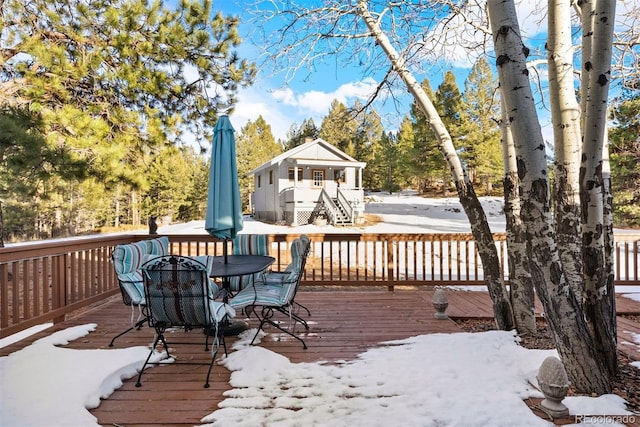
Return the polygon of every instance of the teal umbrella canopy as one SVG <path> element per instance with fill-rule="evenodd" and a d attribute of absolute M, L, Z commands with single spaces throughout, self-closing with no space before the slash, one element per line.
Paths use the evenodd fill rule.
<path fill-rule="evenodd" d="M 225 240 L 234 238 L 243 227 L 242 210 L 240 195 L 237 169 L 234 130 L 228 117 L 224 115 L 219 117 L 214 129 L 209 180 L 205 229 L 211 235 Z"/>

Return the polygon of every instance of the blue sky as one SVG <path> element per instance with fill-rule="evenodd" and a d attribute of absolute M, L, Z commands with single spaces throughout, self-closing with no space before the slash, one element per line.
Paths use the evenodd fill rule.
<path fill-rule="evenodd" d="M 312 117 L 318 127 L 328 112 L 331 103 L 335 98 L 349 106 L 357 99 L 366 100 L 376 84 L 376 75 L 365 77 L 363 70 L 348 64 L 339 64 L 335 62 L 319 66 L 311 73 L 305 70 L 300 72 L 284 86 L 284 77 L 268 69 L 260 71 L 253 86 L 240 91 L 238 104 L 230 119 L 238 132 L 249 120 L 256 120 L 260 114 L 271 126 L 274 137 L 284 139 L 292 124 L 300 125 L 304 119 Z M 538 46 L 543 46 L 546 39 L 546 17 L 535 2 L 524 0 L 518 5 L 521 30 L 526 39 L 525 43 L 533 50 Z M 436 89 L 446 70 L 455 66 L 454 70 L 460 90 L 464 90 L 464 81 L 471 66 L 468 53 L 453 47 L 446 53 L 450 61 L 434 63 L 421 75 L 415 74 L 418 80 L 429 78 L 432 88 Z M 259 49 L 251 43 L 250 33 L 254 24 L 250 22 L 250 17 L 241 5 L 252 3 L 254 1 L 230 0 L 214 1 L 214 9 L 241 17 L 242 24 L 240 30 L 244 43 L 238 50 L 241 57 L 258 62 Z M 373 105 L 381 115 L 387 131 L 396 130 L 403 117 L 408 114 L 412 100 L 404 89 L 395 93 L 396 102 L 377 103 Z M 541 104 L 539 111 L 540 121 L 545 139 L 553 141 L 548 109 Z M 637 4 L 639 0 L 628 0 L 619 3 L 618 9 L 623 9 L 624 4 Z M 537 68 L 541 71 L 540 78 L 546 80 L 545 68 Z M 494 62 L 494 58 L 488 58 L 490 64 Z M 533 86 L 535 92 L 538 83 Z"/>
<path fill-rule="evenodd" d="M 372 77 L 364 75 L 363 70 L 350 65 L 340 64 L 336 61 L 326 64 L 316 64 L 316 69 L 311 73 L 306 70 L 299 71 L 296 76 L 285 84 L 283 74 L 274 74 L 272 69 L 261 70 L 253 86 L 241 90 L 239 94 L 239 103 L 230 118 L 237 131 L 250 120 L 255 120 L 260 114 L 271 126 L 274 137 L 284 139 L 292 124 L 300 125 L 306 118 L 313 118 L 316 125 L 320 126 L 323 117 L 327 115 L 332 101 L 336 99 L 350 107 L 358 98 L 364 102 L 373 91 L 377 83 Z M 221 0 L 214 3 L 214 9 L 241 17 L 243 24 L 240 29 L 244 44 L 238 48 L 239 54 L 244 58 L 258 61 L 259 49 L 252 45 L 250 16 L 239 5 L 242 0 Z M 403 117 L 409 112 L 412 99 L 404 93 L 396 94 L 399 102 L 374 103 L 376 110 L 382 117 L 386 130 L 396 130 Z M 417 76 L 419 80 L 428 77 L 435 89 L 440 82 L 445 70 L 428 76 Z M 465 74 L 464 70 L 458 82 L 463 87 Z"/>

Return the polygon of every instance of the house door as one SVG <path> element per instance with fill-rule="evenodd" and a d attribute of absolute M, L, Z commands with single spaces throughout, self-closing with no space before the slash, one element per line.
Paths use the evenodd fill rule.
<path fill-rule="evenodd" d="M 322 169 L 316 169 L 312 170 L 312 183 L 313 187 L 324 187 L 325 175 L 325 171 Z"/>

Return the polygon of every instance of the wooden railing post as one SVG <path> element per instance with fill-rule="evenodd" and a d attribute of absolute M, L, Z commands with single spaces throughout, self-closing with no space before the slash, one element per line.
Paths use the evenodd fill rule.
<path fill-rule="evenodd" d="M 9 279 L 8 281 L 9 274 L 7 264 L 3 263 L 0 263 L 0 328 L 4 328 L 8 326 L 9 322 Z"/>
<path fill-rule="evenodd" d="M 67 261 L 68 255 L 65 254 L 54 256 L 53 262 L 52 283 L 52 302 L 54 310 L 66 306 L 68 283 Z M 52 322 L 57 323 L 65 320 L 65 315 L 63 314 L 54 318 Z"/>
<path fill-rule="evenodd" d="M 386 269 L 388 273 L 387 276 L 387 283 L 388 281 L 387 287 L 388 291 L 394 291 L 394 283 L 396 271 L 394 267 L 393 254 L 394 256 L 396 242 L 385 238 L 386 260 L 387 267 Z"/>

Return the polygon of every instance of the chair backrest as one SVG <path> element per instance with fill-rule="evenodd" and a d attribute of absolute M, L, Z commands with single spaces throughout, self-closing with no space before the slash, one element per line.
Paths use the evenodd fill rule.
<path fill-rule="evenodd" d="M 120 287 L 124 303 L 127 305 L 140 305 L 145 303 L 143 284 L 143 280 L 141 268 L 144 263 L 151 258 L 169 254 L 169 240 L 167 236 L 126 244 L 115 245 L 111 256 L 115 271 Z"/>
<path fill-rule="evenodd" d="M 233 249 L 232 253 L 235 255 L 256 255 L 269 256 L 269 240 L 267 235 L 257 234 L 238 234 L 233 240 Z M 262 273 L 262 272 L 254 274 L 230 277 L 229 280 L 229 286 L 232 292 L 237 292 L 242 289 L 255 283 Z"/>
<path fill-rule="evenodd" d="M 291 248 L 291 256 L 292 260 L 288 267 L 289 274 L 282 280 L 282 289 L 280 295 L 280 301 L 284 304 L 290 304 L 294 298 L 301 279 L 304 272 L 304 267 L 307 250 L 308 240 L 306 244 L 304 240 L 298 238 L 293 241 Z"/>
<path fill-rule="evenodd" d="M 159 256 L 169 255 L 169 239 L 166 235 L 158 238 L 150 239 L 145 241 L 147 245 L 147 254 Z"/>
<path fill-rule="evenodd" d="M 149 320 L 154 326 L 161 322 L 164 326 L 207 327 L 214 324 L 214 315 L 211 304 L 213 300 L 209 290 L 207 269 L 205 265 L 189 257 L 175 256 L 162 256 L 150 260 L 142 266 L 145 295 L 149 312 Z"/>
<path fill-rule="evenodd" d="M 302 244 L 302 250 L 301 254 L 302 258 L 302 273 L 304 273 L 304 267 L 305 269 L 307 259 L 311 249 L 311 242 L 308 236 L 304 234 L 300 236 L 300 240 Z"/>
<path fill-rule="evenodd" d="M 114 268 L 120 287 L 124 303 L 128 305 L 135 305 L 144 304 L 143 278 L 140 269 L 147 257 L 147 244 L 143 241 L 133 243 L 118 245 L 115 246 L 111 255 Z"/>
<path fill-rule="evenodd" d="M 307 235 L 302 235 L 297 239 L 293 241 L 299 240 L 301 244 L 301 247 L 295 249 L 295 253 L 294 251 L 293 244 L 291 250 L 291 263 L 285 268 L 284 272 L 290 272 L 297 262 L 296 258 L 302 257 L 301 273 L 304 274 L 304 269 L 306 264 L 306 260 L 310 249 L 310 240 Z"/>
<path fill-rule="evenodd" d="M 238 234 L 233 240 L 233 254 L 238 255 L 238 254 L 249 255 L 258 255 L 269 256 L 269 241 L 267 235 L 255 234 Z"/>

